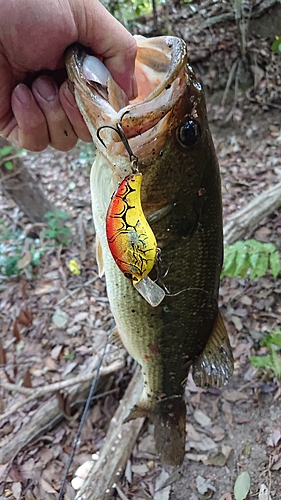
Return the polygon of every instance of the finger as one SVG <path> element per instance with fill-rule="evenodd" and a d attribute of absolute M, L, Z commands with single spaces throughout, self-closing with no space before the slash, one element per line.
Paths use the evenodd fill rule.
<path fill-rule="evenodd" d="M 136 97 L 137 93 L 137 87 L 134 72 L 135 59 L 137 48 L 135 39 L 106 9 L 100 2 L 96 2 L 84 0 L 84 8 L 88 15 L 83 17 L 83 10 L 80 2 L 73 2 L 73 8 L 76 9 L 75 15 L 79 36 L 79 42 L 86 46 L 90 46 L 94 54 L 102 56 L 105 64 L 108 68 L 114 79 L 123 89 L 130 99 Z"/>
<path fill-rule="evenodd" d="M 23 84 L 19 84 L 15 88 L 12 93 L 11 101 L 13 113 L 15 118 L 14 127 L 10 132 L 8 138 L 13 142 L 28 150 L 35 151 L 41 151 L 47 147 L 49 143 L 49 138 L 47 125 L 45 117 L 38 105 L 31 91 Z"/>
<path fill-rule="evenodd" d="M 92 138 L 90 133 L 77 106 L 74 96 L 71 92 L 68 87 L 68 83 L 64 82 L 61 86 L 59 92 L 60 100 L 64 110 L 69 119 L 76 134 L 80 139 L 86 142 L 91 142 Z"/>
<path fill-rule="evenodd" d="M 40 76 L 32 83 L 32 91 L 35 98 L 46 119 L 49 135 L 50 145 L 56 149 L 63 151 L 67 151 L 73 148 L 77 141 L 77 136 L 61 104 L 59 97 L 59 90 L 57 85 L 53 79 L 48 76 Z"/>

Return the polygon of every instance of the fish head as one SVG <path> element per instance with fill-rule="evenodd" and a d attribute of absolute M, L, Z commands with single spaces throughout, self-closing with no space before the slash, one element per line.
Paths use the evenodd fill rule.
<path fill-rule="evenodd" d="M 185 42 L 179 38 L 166 36 L 148 39 L 136 35 L 138 49 L 135 64 L 135 72 L 138 88 L 138 97 L 130 102 L 123 91 L 116 83 L 101 61 L 88 54 L 84 48 L 76 45 L 69 48 L 66 54 L 66 65 L 71 88 L 98 150 L 106 159 L 112 171 L 112 176 L 116 185 L 132 172 L 132 159 L 117 129 L 122 129 L 131 151 L 138 158 L 138 169 L 143 173 L 142 204 L 146 217 L 152 217 L 156 213 L 160 213 L 187 193 L 199 189 L 203 169 L 208 161 L 205 152 L 204 142 L 211 141 L 208 129 L 204 99 L 202 89 L 187 61 L 187 51 Z"/>

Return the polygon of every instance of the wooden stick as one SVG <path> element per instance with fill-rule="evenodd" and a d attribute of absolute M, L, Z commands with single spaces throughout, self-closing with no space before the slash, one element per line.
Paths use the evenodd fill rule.
<path fill-rule="evenodd" d="M 224 225 L 224 241 L 225 245 L 229 245 L 240 239 L 243 239 L 247 233 L 255 228 L 263 218 L 269 215 L 281 206 L 281 182 L 280 182 L 270 187 L 260 195 L 256 197 L 244 207 L 240 210 L 236 212 L 228 218 Z"/>
<path fill-rule="evenodd" d="M 114 484 L 118 482 L 123 473 L 123 471 L 130 456 L 136 440 L 144 422 L 144 418 L 136 419 L 124 424 L 123 422 L 128 415 L 131 408 L 137 403 L 140 398 L 142 389 L 142 378 L 140 372 L 140 368 L 138 367 L 113 418 L 112 419 L 106 436 L 106 440 L 101 452 L 100 459 L 95 463 L 84 484 L 77 494 L 74 500 L 110 500 L 115 489 Z"/>
<path fill-rule="evenodd" d="M 9 442 L 0 448 L 0 464 L 3 464 L 15 456 L 22 449 L 48 429 L 49 430 L 59 422 L 65 415 L 59 407 L 58 402 L 55 396 L 53 396 L 34 413 L 29 422 L 18 431 Z M 94 370 L 99 359 L 95 359 L 94 362 L 92 361 L 86 369 L 88 373 L 89 377 L 86 381 L 70 388 L 67 392 L 70 400 L 70 404 L 81 400 L 81 398 L 87 397 L 92 380 L 96 373 Z M 124 366 L 124 359 L 114 361 L 109 367 L 104 367 L 102 374 L 107 375 L 112 372 L 121 370 Z M 28 400 L 32 400 L 35 398 L 29 398 L 20 402 L 22 407 Z M 15 404 L 9 411 L 10 416 L 12 410 L 15 411 Z M 6 412 L 6 417 L 8 412 Z"/>

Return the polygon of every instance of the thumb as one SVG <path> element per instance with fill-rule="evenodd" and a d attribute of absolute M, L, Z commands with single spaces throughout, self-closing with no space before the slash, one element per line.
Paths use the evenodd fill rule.
<path fill-rule="evenodd" d="M 85 46 L 90 48 L 94 54 L 102 57 L 104 62 L 114 79 L 126 93 L 130 99 L 136 97 L 137 93 L 137 87 L 134 73 L 135 63 L 135 59 L 137 48 L 135 39 L 125 28 L 125 27 L 114 18 L 98 0 L 84 0 L 83 4 L 77 2 L 77 0 L 72 0 L 72 6 L 78 32 L 78 41 Z M 81 7 L 84 3 L 84 9 Z"/>

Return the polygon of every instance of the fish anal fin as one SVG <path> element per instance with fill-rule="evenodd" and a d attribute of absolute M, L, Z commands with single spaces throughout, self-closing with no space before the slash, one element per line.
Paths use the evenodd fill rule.
<path fill-rule="evenodd" d="M 233 356 L 227 331 L 220 313 L 219 310 L 215 321 L 212 333 L 205 348 L 196 361 L 193 366 L 193 377 L 196 384 L 202 386 L 220 387 L 228 381 L 233 372 Z"/>
<path fill-rule="evenodd" d="M 115 326 L 112 330 L 109 335 L 109 343 L 121 349 L 125 349 L 119 333 L 117 326 Z"/>
<path fill-rule="evenodd" d="M 96 261 L 97 261 L 99 277 L 101 278 L 103 276 L 104 272 L 104 264 L 102 247 L 98 236 L 96 234 Z"/>

